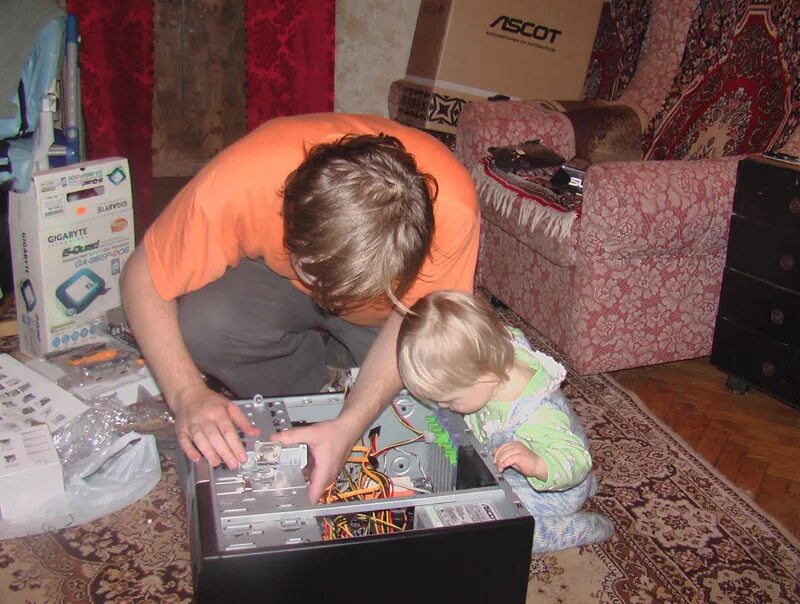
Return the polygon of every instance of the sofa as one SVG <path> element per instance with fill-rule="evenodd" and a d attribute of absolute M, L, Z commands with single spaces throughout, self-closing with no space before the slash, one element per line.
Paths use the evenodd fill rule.
<path fill-rule="evenodd" d="M 797 75 L 800 57 L 800 1 L 708 2 L 704 0 L 651 0 L 647 2 L 610 2 L 612 13 L 636 8 L 647 24 L 631 76 L 613 68 L 611 81 L 596 63 L 590 69 L 586 90 L 607 97 L 581 104 L 531 100 L 471 102 L 463 107 L 457 127 L 454 152 L 473 174 L 482 204 L 482 231 L 476 281 L 532 325 L 564 352 L 568 364 L 582 375 L 710 355 L 738 163 L 745 155 L 779 149 L 794 156 L 800 154 L 800 86 Z M 530 194 L 491 166 L 488 147 L 512 146 L 535 139 L 566 158 L 590 156 L 581 195 L 563 207 Z M 634 122 L 639 133 L 635 143 L 619 144 L 613 130 L 583 131 L 593 114 Z"/>

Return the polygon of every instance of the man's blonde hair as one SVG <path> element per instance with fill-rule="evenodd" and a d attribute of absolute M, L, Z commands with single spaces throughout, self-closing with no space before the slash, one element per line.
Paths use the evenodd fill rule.
<path fill-rule="evenodd" d="M 420 171 L 414 158 L 397 138 L 385 135 L 348 135 L 335 142 L 317 145 L 309 150 L 304 161 L 286 180 L 283 192 L 284 245 L 307 277 L 312 298 L 324 308 L 338 312 L 366 303 L 397 304 L 411 286 L 430 251 L 434 232 L 433 202 L 437 192 L 437 183 L 433 177 Z"/>
<path fill-rule="evenodd" d="M 514 362 L 514 349 L 509 331 L 484 299 L 466 293 L 453 291 L 440 291 L 429 294 L 415 303 L 404 317 L 399 331 L 397 348 L 399 373 L 410 393 L 420 398 L 434 401 L 447 399 L 452 391 L 474 385 L 482 375 L 491 374 L 502 380 L 507 379 Z"/>

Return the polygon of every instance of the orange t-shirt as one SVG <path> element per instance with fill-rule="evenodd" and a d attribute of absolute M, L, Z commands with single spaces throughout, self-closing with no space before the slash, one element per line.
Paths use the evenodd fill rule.
<path fill-rule="evenodd" d="M 318 143 L 334 141 L 348 134 L 387 134 L 397 137 L 415 158 L 420 170 L 432 174 L 438 183 L 438 195 L 434 202 L 435 232 L 431 252 L 413 285 L 401 301 L 408 306 L 429 292 L 443 289 L 472 290 L 479 238 L 479 209 L 475 187 L 468 173 L 444 145 L 428 134 L 378 116 L 327 113 L 272 119 L 227 148 L 206 165 L 175 197 L 146 232 L 143 243 L 152 280 L 158 292 L 166 301 L 200 288 L 222 276 L 228 267 L 236 267 L 242 258 L 261 259 L 275 272 L 289 279 L 302 291 L 308 291 L 298 282 L 283 244 L 282 191 L 286 177 L 303 161 L 307 149 Z M 375 305 L 355 309 L 342 316 L 348 321 L 364 325 L 381 325 L 390 312 L 386 306 Z"/>

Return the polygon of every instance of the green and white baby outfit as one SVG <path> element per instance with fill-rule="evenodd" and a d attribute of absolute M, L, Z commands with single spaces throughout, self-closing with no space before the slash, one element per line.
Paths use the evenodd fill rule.
<path fill-rule="evenodd" d="M 599 513 L 579 511 L 585 501 L 597 492 L 598 484 L 594 474 L 586 436 L 560 387 L 566 374 L 564 367 L 546 354 L 533 350 L 520 330 L 511 329 L 516 357 L 533 370 L 534 375 L 516 401 L 490 401 L 478 412 L 465 416 L 465 420 L 489 454 L 502 444 L 514 440 L 522 442 L 545 461 L 548 469 L 547 480 L 524 476 L 512 468 L 505 469 L 503 476 L 535 520 L 533 552 L 549 552 L 606 540 L 613 534 L 613 527 L 608 518 Z"/>

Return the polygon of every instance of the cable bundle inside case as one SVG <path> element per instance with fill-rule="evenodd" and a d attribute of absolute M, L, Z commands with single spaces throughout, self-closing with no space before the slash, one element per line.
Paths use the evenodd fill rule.
<path fill-rule="evenodd" d="M 397 420 L 415 434 L 413 437 L 378 448 L 378 438 L 380 434 L 380 426 L 374 429 L 368 434 L 369 446 L 366 445 L 363 438 L 361 445 L 354 446 L 336 481 L 328 487 L 321 498 L 320 503 L 327 504 L 350 501 L 385 499 L 409 495 L 419 489 L 413 486 L 410 481 L 394 479 L 379 469 L 383 457 L 391 450 L 422 440 L 425 434 L 413 427 L 401 414 L 394 402 L 391 407 Z M 398 508 L 332 516 L 321 518 L 324 540 L 330 540 L 362 536 L 401 532 L 413 527 L 413 508 Z"/>

